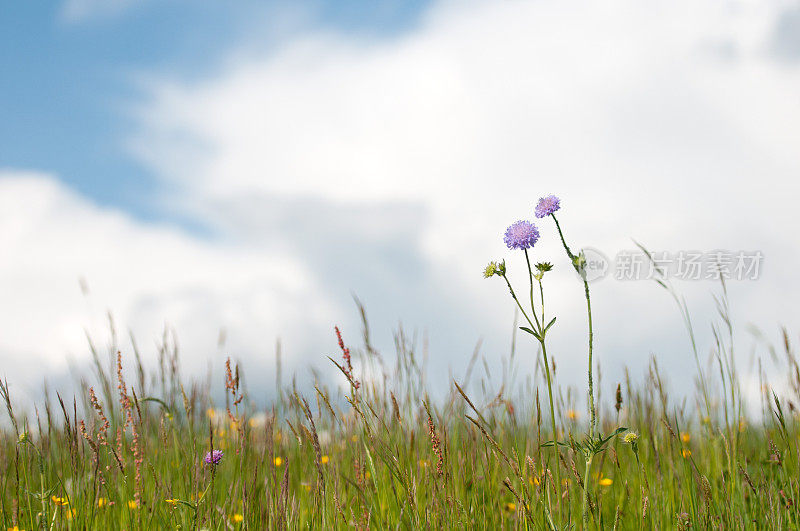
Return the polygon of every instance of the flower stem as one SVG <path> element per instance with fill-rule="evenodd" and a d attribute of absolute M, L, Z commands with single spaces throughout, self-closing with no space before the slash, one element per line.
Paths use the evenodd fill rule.
<path fill-rule="evenodd" d="M 593 458 L 592 454 L 587 454 L 584 478 L 584 488 L 582 504 L 582 509 L 583 529 L 588 529 L 589 521 L 589 513 L 588 509 L 589 495 L 589 491 L 588 487 L 590 479 L 590 472 Z"/>
<path fill-rule="evenodd" d="M 583 277 L 585 296 L 587 303 L 588 325 L 588 401 L 590 417 L 590 437 L 594 437 L 596 425 L 596 414 L 594 402 L 593 383 L 593 332 L 590 293 L 588 283 Z M 579 274 L 580 272 L 576 263 L 576 257 L 572 252 L 566 242 L 560 224 L 553 213 L 552 217 L 556 225 L 561 241 L 566 252 Z"/>
<path fill-rule="evenodd" d="M 508 278 L 504 275 L 502 275 L 507 284 L 512 297 L 531 328 L 539 334 L 539 341 L 541 346 L 548 389 L 549 404 L 554 447 L 556 453 L 555 468 L 555 474 L 556 480 L 555 491 L 557 498 L 557 507 L 560 507 L 561 497 L 560 460 L 560 451 L 557 442 L 557 434 L 556 419 L 554 411 L 554 403 L 552 389 L 552 382 L 546 350 L 545 341 L 545 332 L 539 323 L 533 304 L 533 280 L 532 271 L 530 268 L 530 262 L 528 261 L 531 284 L 531 308 L 536 324 L 533 323 L 518 299 Z M 526 258 L 529 257 L 526 250 Z"/>
<path fill-rule="evenodd" d="M 556 455 L 555 464 L 555 473 L 556 485 L 555 489 L 557 500 L 557 507 L 560 507 L 561 499 L 560 455 L 560 450 L 558 444 L 558 439 L 556 423 L 556 418 L 554 412 L 554 405 L 551 376 L 546 350 L 544 338 L 540 342 L 542 349 L 542 353 L 544 361 L 546 378 L 548 389 L 551 424 L 551 428 L 553 432 L 553 447 Z"/>
<path fill-rule="evenodd" d="M 572 252 L 566 242 L 561 228 L 556 217 L 552 214 L 560 238 L 563 246 L 574 267 L 583 280 L 585 296 L 587 305 L 588 325 L 588 404 L 590 420 L 589 425 L 589 438 L 591 442 L 595 439 L 596 426 L 596 413 L 594 400 L 593 381 L 593 331 L 590 293 L 588 283 L 585 276 L 582 272 L 576 256 Z M 588 506 L 590 473 L 593 455 L 587 452 L 582 509 L 583 522 L 584 528 L 588 528 Z"/>

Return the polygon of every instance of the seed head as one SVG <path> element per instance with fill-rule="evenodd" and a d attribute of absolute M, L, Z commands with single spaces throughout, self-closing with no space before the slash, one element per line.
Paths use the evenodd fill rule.
<path fill-rule="evenodd" d="M 630 444 L 634 444 L 638 442 L 639 436 L 637 433 L 633 432 L 628 432 L 623 438 L 623 442 Z"/>

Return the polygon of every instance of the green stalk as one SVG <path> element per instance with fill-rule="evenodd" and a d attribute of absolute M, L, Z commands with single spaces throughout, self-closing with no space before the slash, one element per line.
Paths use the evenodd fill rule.
<path fill-rule="evenodd" d="M 590 440 L 594 440 L 596 428 L 596 413 L 594 400 L 593 383 L 593 332 L 591 306 L 589 287 L 585 275 L 581 275 L 583 281 L 586 301 L 587 305 L 588 325 L 588 404 L 590 420 L 589 429 L 589 436 Z M 592 461 L 592 455 L 587 453 L 585 474 L 583 502 L 582 507 L 584 529 L 588 524 L 588 513 L 589 479 Z M 572 252 L 566 242 L 561 228 L 555 215 L 551 214 L 554 221 L 563 246 L 575 269 L 580 274 L 581 272 L 577 262 L 577 258 Z"/>
<path fill-rule="evenodd" d="M 591 307 L 590 295 L 588 283 L 583 277 L 585 296 L 587 303 L 588 325 L 588 399 L 590 418 L 590 437 L 594 437 L 596 425 L 596 414 L 594 402 L 593 383 L 593 333 Z M 566 242 L 561 228 L 554 214 L 551 214 L 557 228 L 563 246 L 574 267 L 578 270 L 576 263 L 576 257 L 571 251 Z"/>
<path fill-rule="evenodd" d="M 560 474 L 559 451 L 557 443 L 557 431 L 554 410 L 554 403 L 552 389 L 552 382 L 546 350 L 544 338 L 544 330 L 539 324 L 533 305 L 531 309 L 537 324 L 533 323 L 518 299 L 506 275 L 502 275 L 507 284 L 512 297 L 531 328 L 539 333 L 540 340 L 539 341 L 542 348 L 542 352 L 545 368 L 546 379 L 548 388 L 549 404 L 554 445 L 556 456 L 555 470 L 556 482 L 555 490 L 557 497 L 557 505 L 561 500 L 561 483 Z M 529 272 L 531 275 L 531 282 L 533 282 L 533 278 L 529 260 L 528 261 Z M 531 288 L 531 300 L 533 303 L 533 291 Z M 526 260 L 528 257 L 527 250 L 525 250 Z"/>

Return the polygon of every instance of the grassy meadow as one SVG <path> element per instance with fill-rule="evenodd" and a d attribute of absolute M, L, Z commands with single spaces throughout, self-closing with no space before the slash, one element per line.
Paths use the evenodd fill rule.
<path fill-rule="evenodd" d="M 585 287 L 587 333 L 587 391 L 560 386 L 556 365 L 547 353 L 547 332 L 557 321 L 546 313 L 544 281 L 553 266 L 546 261 L 532 265 L 528 253 L 541 234 L 531 222 L 519 221 L 510 226 L 504 238 L 509 249 L 525 253 L 528 275 L 523 288 L 515 292 L 505 261 L 489 263 L 483 276 L 509 290 L 519 318 L 512 345 L 533 341 L 535 357 L 518 355 L 515 347 L 501 366 L 490 366 L 475 350 L 458 379 L 426 377 L 418 344 L 401 330 L 395 334 L 395 352 L 386 356 L 374 348 L 363 306 L 361 334 L 335 329 L 340 352 L 320 362 L 343 376 L 344 388 L 330 388 L 321 377 L 312 389 L 282 380 L 278 353 L 274 403 L 263 404 L 249 398 L 244 382 L 259 379 L 228 358 L 221 381 L 194 381 L 181 375 L 178 348 L 165 338 L 155 371 L 144 367 L 136 347 L 124 352 L 114 342 L 102 352 L 92 346 L 94 369 L 81 380 L 77 396 L 46 392 L 33 409 L 14 405 L 7 382 L 0 384 L 0 395 L 7 411 L 0 433 L 0 528 L 15 531 L 41 529 L 547 529 L 793 529 L 800 525 L 800 434 L 795 403 L 800 403 L 800 363 L 787 332 L 780 347 L 766 349 L 769 365 L 781 367 L 788 380 L 774 393 L 759 360 L 760 402 L 745 404 L 734 354 L 734 333 L 724 280 L 715 297 L 718 313 L 712 320 L 714 344 L 698 346 L 687 305 L 661 270 L 656 280 L 676 302 L 686 328 L 686 351 L 670 354 L 685 357 L 695 376 L 695 392 L 689 397 L 670 395 L 654 357 L 644 378 L 625 377 L 610 396 L 595 394 L 591 300 L 583 251 L 573 254 L 554 215 L 561 203 L 551 195 L 539 201 L 536 217 L 552 217 L 561 243 Z M 521 364 L 533 369 L 533 377 L 523 379 L 518 371 Z"/>
<path fill-rule="evenodd" d="M 568 390 L 557 388 L 556 410 L 560 453 L 544 443 L 552 439 L 543 396 L 543 372 L 538 365 L 539 385 L 514 385 L 511 372 L 493 375 L 474 356 L 462 381 L 452 381 L 445 401 L 429 401 L 418 357 L 409 339 L 398 332 L 396 365 L 388 367 L 365 333 L 353 355 L 357 367 L 370 367 L 383 375 L 382 381 L 362 384 L 356 370 L 348 369 L 348 355 L 334 361 L 351 376 L 350 388 L 339 392 L 320 386 L 305 395 L 287 386 L 268 408 L 250 401 L 239 385 L 244 369 L 229 363 L 225 381 L 226 403 L 213 403 L 207 382 L 189 382 L 180 377 L 178 351 L 163 347 L 159 371 L 149 376 L 139 363 L 131 375 L 122 371 L 122 356 L 112 347 L 107 354 L 95 352 L 96 372 L 80 396 L 43 401 L 30 416 L 23 417 L 7 399 L 7 383 L 0 387 L 10 418 L 0 440 L 0 521 L 4 529 L 73 529 L 470 528 L 539 529 L 553 528 L 632 529 L 708 528 L 796 528 L 798 521 L 798 429 L 793 402 L 765 395 L 763 421 L 754 423 L 744 417 L 734 370 L 720 351 L 716 383 L 699 386 L 696 401 L 676 403 L 666 394 L 655 358 L 644 383 L 620 382 L 619 392 L 598 405 L 600 432 L 609 433 L 621 426 L 631 429 L 606 442 L 587 480 L 578 443 L 585 430 L 584 415 L 571 408 Z M 782 357 L 793 375 L 800 371 L 788 338 Z M 582 522 L 583 483 L 588 484 L 588 523 Z M 216 465 L 204 461 L 211 449 L 224 452 Z M 562 486 L 554 484 L 558 468 Z"/>

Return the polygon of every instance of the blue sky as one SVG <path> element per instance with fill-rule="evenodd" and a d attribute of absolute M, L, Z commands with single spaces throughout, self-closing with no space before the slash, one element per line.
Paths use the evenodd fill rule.
<path fill-rule="evenodd" d="M 779 326 L 800 327 L 792 304 L 800 295 L 792 269 L 775 265 L 800 261 L 800 251 L 782 236 L 800 229 L 795 207 L 800 169 L 800 76 L 797 5 L 776 0 L 758 3 L 681 0 L 667 4 L 625 0 L 607 6 L 587 1 L 575 6 L 554 0 L 229 3 L 180 1 L 70 0 L 60 3 L 15 2 L 0 17 L 0 246 L 0 324 L 0 375 L 35 393 L 44 363 L 50 379 L 68 378 L 69 366 L 87 363 L 85 328 L 102 344 L 109 339 L 107 311 L 143 345 L 154 345 L 167 323 L 191 354 L 185 368 L 196 373 L 232 354 L 271 382 L 271 347 L 282 338 L 287 371 L 304 371 L 337 351 L 332 325 L 341 325 L 346 337 L 358 337 L 359 320 L 351 299 L 354 292 L 367 305 L 378 346 L 391 352 L 398 322 L 429 338 L 431 374 L 440 377 L 461 370 L 481 337 L 488 366 L 500 367 L 509 347 L 513 310 L 504 288 L 480 277 L 487 260 L 506 258 L 515 273 L 525 264 L 503 246 L 501 234 L 511 222 L 531 217 L 536 198 L 553 192 L 562 197 L 562 220 L 574 248 L 590 246 L 611 257 L 641 241 L 654 250 L 759 250 L 766 256 L 762 278 L 729 286 L 742 343 L 742 366 L 751 364 L 751 322 L 776 339 Z M 651 353 L 682 388 L 692 387 L 685 375 L 689 346 L 670 298 L 651 282 L 619 282 L 608 277 L 595 285 L 596 354 L 611 390 L 625 368 L 642 375 Z M 546 219 L 535 258 L 552 261 L 553 352 L 564 384 L 578 384 L 585 373 L 583 294 Z M 714 320 L 713 282 L 680 282 L 699 324 Z M 525 345 L 523 370 L 531 370 L 535 350 Z M 710 327 L 697 325 L 706 354 Z M 216 346 L 222 328 L 228 343 Z M 79 279 L 91 288 L 84 296 Z"/>
<path fill-rule="evenodd" d="M 35 168 L 55 173 L 71 187 L 100 204 L 118 207 L 144 219 L 177 219 L 151 199 L 158 187 L 151 172 L 128 153 L 124 141 L 132 127 L 129 106 L 141 97 L 137 76 L 167 73 L 187 79 L 200 78 L 214 71 L 225 53 L 239 42 L 255 42 L 266 51 L 293 33 L 326 29 L 380 37 L 388 37 L 413 25 L 425 1 L 397 1 L 243 2 L 229 3 L 170 0 L 137 2 L 135 6 L 124 2 L 107 2 L 121 6 L 101 9 L 102 2 L 85 2 L 93 12 L 74 20 L 66 15 L 67 6 L 57 2 L 13 2 L 6 6 L 0 21 L 0 68 L 6 74 L 0 84 L 0 116 L 4 117 L 0 132 L 0 167 Z"/>

